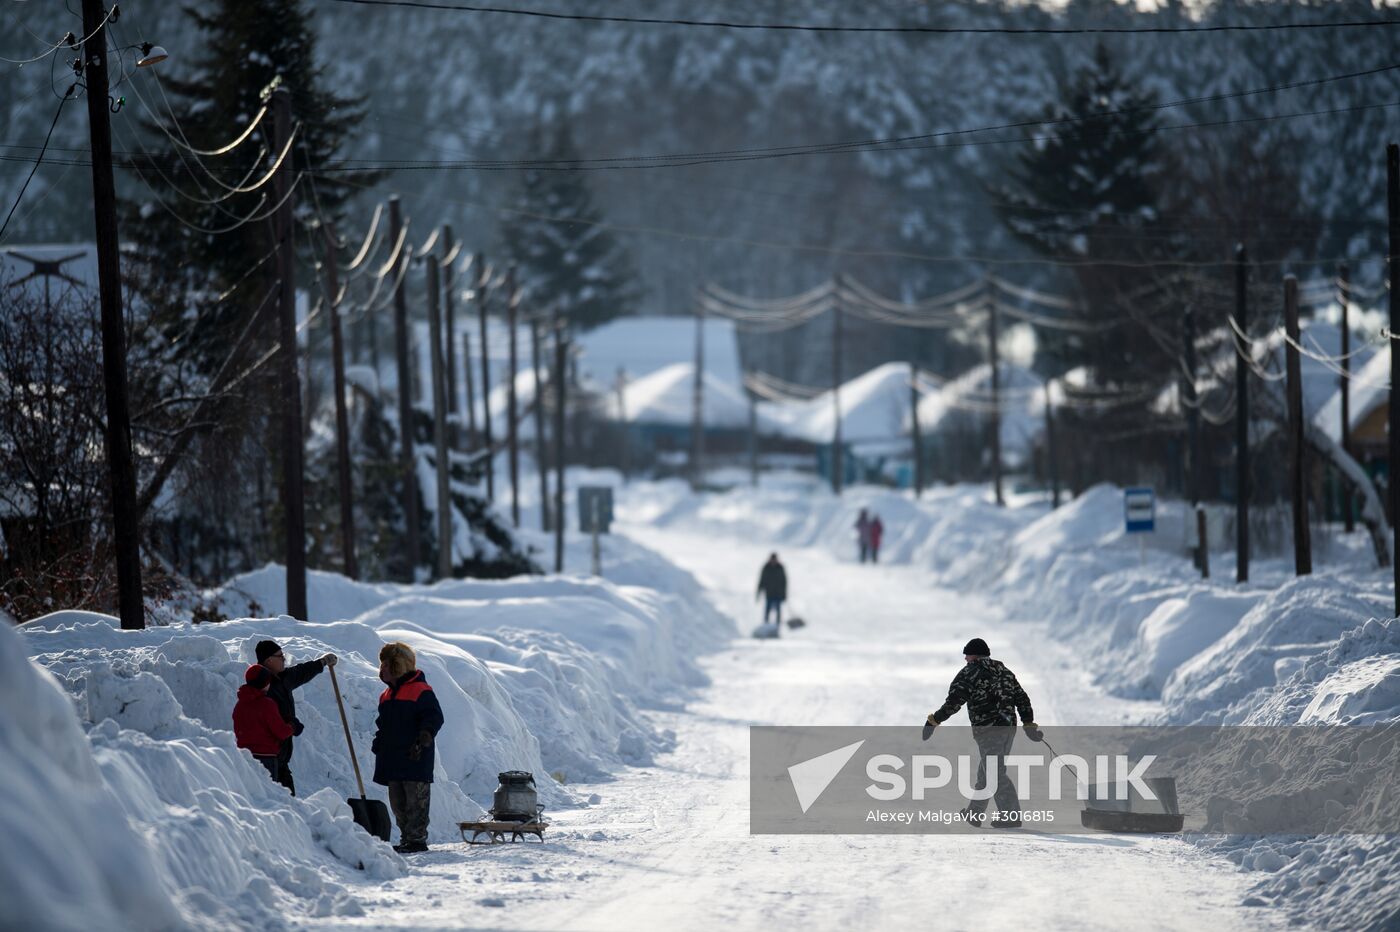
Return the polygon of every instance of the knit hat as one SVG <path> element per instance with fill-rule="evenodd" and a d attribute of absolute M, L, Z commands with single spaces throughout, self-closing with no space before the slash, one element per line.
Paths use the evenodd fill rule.
<path fill-rule="evenodd" d="M 963 651 L 964 655 L 989 657 L 991 652 L 984 640 L 980 638 L 972 638 L 965 646 Z"/>
<path fill-rule="evenodd" d="M 254 664 L 249 666 L 245 672 L 245 683 L 259 689 L 263 688 L 268 685 L 271 679 L 271 673 L 267 668 L 260 664 Z"/>
<path fill-rule="evenodd" d="M 281 651 L 281 647 L 275 641 L 269 640 L 263 640 L 256 645 L 255 652 L 257 660 L 259 664 L 264 663 L 271 656 Z"/>

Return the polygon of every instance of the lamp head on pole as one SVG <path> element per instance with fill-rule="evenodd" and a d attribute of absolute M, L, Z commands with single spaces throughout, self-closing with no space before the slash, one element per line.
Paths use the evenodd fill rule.
<path fill-rule="evenodd" d="M 137 67 L 143 68 L 154 65 L 167 59 L 170 54 L 161 46 L 152 44 L 148 42 L 141 45 L 141 54 L 136 63 Z"/>

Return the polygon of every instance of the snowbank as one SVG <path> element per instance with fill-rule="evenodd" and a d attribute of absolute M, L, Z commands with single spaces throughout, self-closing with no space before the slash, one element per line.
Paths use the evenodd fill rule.
<path fill-rule="evenodd" d="M 676 688 L 703 682 L 693 656 L 731 633 L 729 624 L 702 601 L 695 580 L 637 544 L 615 540 L 615 579 L 525 577 L 491 582 L 460 580 L 425 586 L 357 583 L 327 572 L 310 574 L 311 621 L 281 616 L 122 631 L 107 615 L 58 612 L 2 634 L 0 672 L 16 667 L 0 686 L 40 700 L 7 701 L 0 717 L 0 747 L 23 766 L 0 767 L 13 797 L 33 805 L 7 807 L 10 820 L 54 806 L 37 788 L 61 775 L 59 804 L 74 824 L 14 826 L 12 838 L 44 833 L 32 846 L 58 864 L 78 850 L 90 860 L 34 891 L 34 905 L 51 925 L 49 897 L 63 884 L 104 910 L 111 928 L 284 926 L 283 916 L 357 915 L 362 907 L 345 885 L 354 877 L 394 878 L 406 868 L 401 858 L 353 824 L 344 799 L 357 794 L 329 677 L 323 673 L 297 691 L 297 713 L 305 725 L 291 764 L 301 798 L 291 798 L 246 752 L 236 749 L 230 727 L 235 691 L 260 639 L 278 640 L 292 663 L 337 653 L 337 677 L 362 769 L 368 777 L 379 692 L 377 650 L 389 639 L 411 643 L 448 721 L 438 740 L 429 836 L 434 843 L 459 840 L 455 823 L 481 817 L 501 770 L 522 769 L 534 772 L 546 807 L 578 803 L 563 780 L 601 779 L 622 764 L 644 764 L 675 739 L 642 719 L 639 706 L 673 701 Z M 270 566 L 238 578 L 211 596 L 225 612 L 280 610 L 284 583 L 282 568 Z M 370 797 L 385 799 L 383 787 L 367 786 Z M 96 825 L 101 845 L 88 844 Z"/>

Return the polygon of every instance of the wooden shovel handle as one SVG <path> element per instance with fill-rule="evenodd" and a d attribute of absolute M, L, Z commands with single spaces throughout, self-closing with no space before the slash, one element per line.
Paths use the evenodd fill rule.
<path fill-rule="evenodd" d="M 350 754 L 361 799 L 365 800 L 366 796 L 360 769 L 354 747 L 353 742 L 333 665 L 328 667 L 343 728 Z"/>

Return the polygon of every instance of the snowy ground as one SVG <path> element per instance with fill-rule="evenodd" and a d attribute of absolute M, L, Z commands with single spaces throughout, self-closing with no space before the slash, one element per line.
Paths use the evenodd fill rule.
<path fill-rule="evenodd" d="M 651 767 L 626 769 L 610 782 L 570 788 L 599 798 L 595 805 L 556 812 L 546 846 L 481 848 L 445 844 L 415 859 L 412 874 L 379 885 L 361 917 L 313 922 L 312 927 L 411 928 L 629 929 L 919 927 L 944 919 L 959 928 L 1222 929 L 1279 927 L 1283 919 L 1273 911 L 1242 907 L 1250 880 L 1232 865 L 1173 839 L 1076 836 L 750 836 L 748 829 L 748 726 L 755 724 L 917 724 L 940 700 L 968 636 L 984 635 L 1029 688 L 1041 723 L 1113 722 L 1141 718 L 1151 704 L 1105 698 L 1041 626 L 1003 623 L 997 610 L 970 594 L 930 588 L 926 574 L 907 566 L 861 567 L 816 548 L 783 549 L 794 588 L 794 607 L 810 626 L 775 643 L 744 638 L 702 661 L 711 680 L 682 711 L 655 713 L 658 725 L 675 730 L 678 744 Z M 756 615 L 751 586 L 769 545 L 759 542 L 632 526 L 626 531 L 693 572 L 717 604 L 747 631 Z"/>
<path fill-rule="evenodd" d="M 1046 835 L 750 836 L 748 814 L 749 725 L 917 724 L 941 699 L 968 637 L 981 635 L 1023 680 L 1043 725 L 1178 722 L 1359 725 L 1400 720 L 1400 619 L 1389 619 L 1389 572 L 1372 569 L 1363 538 L 1320 544 L 1316 575 L 1294 581 L 1283 558 L 1258 559 L 1251 584 L 1235 586 L 1228 558 L 1215 554 L 1216 578 L 1200 581 L 1183 555 L 1184 508 L 1163 502 L 1158 536 L 1143 549 L 1122 534 L 1121 490 L 1100 485 L 1053 513 L 1033 495 L 997 509 L 983 487 L 938 488 L 916 503 L 907 494 L 862 486 L 837 499 L 807 477 L 769 476 L 763 486 L 695 496 L 681 482 L 633 483 L 619 490 L 620 533 L 604 541 L 604 579 L 588 578 L 588 541 L 571 533 L 564 576 L 410 586 L 355 583 L 330 573 L 311 574 L 309 623 L 278 617 L 283 579 L 276 566 L 240 576 L 215 595 L 231 622 L 118 631 L 112 618 L 64 611 L 0 635 L 0 793 L 13 802 L 0 810 L 0 893 L 8 924 L 41 929 L 525 928 L 912 927 L 939 921 L 980 928 L 1272 928 L 1291 922 L 1324 929 L 1400 928 L 1400 838 L 1212 836 L 1197 846 L 1176 839 Z M 233 742 L 227 723 L 234 690 L 258 638 L 278 638 L 297 660 L 333 650 L 362 756 L 374 728 L 377 647 L 386 639 L 410 639 L 451 720 L 439 748 L 429 854 L 402 859 L 350 823 L 343 799 L 353 790 L 333 699 L 323 676 L 300 692 L 298 712 L 307 725 L 293 766 L 304 798 L 287 798 Z M 500 769 L 533 770 L 554 823 L 547 843 L 470 849 L 456 840 L 454 819 L 479 817 Z M 794 610 L 809 626 L 774 643 L 744 637 L 759 615 L 752 590 L 762 558 L 776 548 L 790 568 Z M 1350 767 L 1366 806 L 1393 795 L 1400 745 L 1392 741 Z M 849 528 L 859 507 L 876 508 L 888 527 L 884 566 L 855 565 Z M 538 526 L 534 480 L 523 483 L 523 525 Z M 616 474 L 575 470 L 569 484 L 618 484 Z M 525 534 L 547 556 L 550 541 Z"/>

